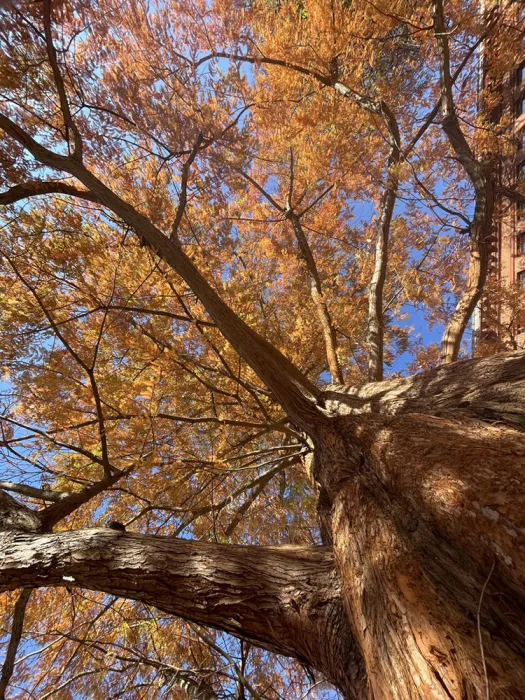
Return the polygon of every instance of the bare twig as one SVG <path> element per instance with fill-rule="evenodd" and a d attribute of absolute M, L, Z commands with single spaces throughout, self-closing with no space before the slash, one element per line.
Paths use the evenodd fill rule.
<path fill-rule="evenodd" d="M 22 636 L 25 613 L 29 600 L 33 588 L 28 587 L 22 590 L 15 604 L 11 631 L 11 635 L 1 673 L 0 682 L 0 700 L 4 700 L 5 696 L 5 692 L 13 673 L 16 655 L 20 642 Z"/>
<path fill-rule="evenodd" d="M 235 662 L 231 655 L 218 645 L 214 641 L 209 635 L 199 630 L 196 625 L 188 621 L 188 624 L 195 634 L 213 649 L 229 661 L 229 662 L 233 667 L 236 674 L 239 680 L 242 684 L 251 694 L 257 700 L 263 700 L 259 694 L 253 687 L 241 671 L 239 667 Z"/>
<path fill-rule="evenodd" d="M 496 558 L 494 558 L 491 568 L 482 588 L 477 611 L 477 626 L 481 657 L 486 687 L 486 700 L 490 700 L 490 693 L 489 682 L 484 651 L 481 622 L 481 612 L 483 600 L 486 589 L 495 567 L 496 562 Z"/>

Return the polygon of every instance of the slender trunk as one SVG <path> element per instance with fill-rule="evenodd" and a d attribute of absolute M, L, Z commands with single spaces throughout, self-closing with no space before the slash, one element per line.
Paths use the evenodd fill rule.
<path fill-rule="evenodd" d="M 469 263 L 467 277 L 466 288 L 458 302 L 453 313 L 448 322 L 441 340 L 439 361 L 444 364 L 455 362 L 458 358 L 464 333 L 477 304 L 480 300 L 486 279 L 487 269 L 483 262 L 480 247 L 475 241 L 471 241 Z"/>
<path fill-rule="evenodd" d="M 374 270 L 369 288 L 368 330 L 367 339 L 369 356 L 368 365 L 368 377 L 370 381 L 383 381 L 384 349 L 384 333 L 383 292 L 387 274 L 390 227 L 397 196 L 399 181 L 398 167 L 401 161 L 401 140 L 399 128 L 395 115 L 383 100 L 376 100 L 364 95 L 359 94 L 337 81 L 332 85 L 336 91 L 370 113 L 378 116 L 382 119 L 387 131 L 390 148 L 387 167 L 387 183 L 381 201 L 380 210 L 377 226 Z"/>
<path fill-rule="evenodd" d="M 384 368 L 384 316 L 383 309 L 384 287 L 386 279 L 388 264 L 389 243 L 390 227 L 397 195 L 398 179 L 396 171 L 399 159 L 399 148 L 397 143 L 391 152 L 389 160 L 389 171 L 387 185 L 381 203 L 379 219 L 377 225 L 374 270 L 369 288 L 368 325 L 368 377 L 370 381 L 382 381 Z"/>
<path fill-rule="evenodd" d="M 488 244 L 492 232 L 494 209 L 494 178 L 493 165 L 489 162 L 485 163 L 478 161 L 461 128 L 456 111 L 453 93 L 453 81 L 450 62 L 449 40 L 442 0 L 433 0 L 434 28 L 440 64 L 442 126 L 453 152 L 473 185 L 475 196 L 475 210 L 470 232 L 470 257 L 466 288 L 445 330 L 441 343 L 440 360 L 444 365 L 457 360 L 464 332 L 483 291 L 487 275 L 489 257 Z"/>
<path fill-rule="evenodd" d="M 298 216 L 291 210 L 287 212 L 287 216 L 291 222 L 298 244 L 301 255 L 305 263 L 310 281 L 311 296 L 318 319 L 322 330 L 328 366 L 332 382 L 340 384 L 345 383 L 337 355 L 337 341 L 335 328 L 324 296 L 321 281 L 313 255 Z"/>
<path fill-rule="evenodd" d="M 489 257 L 489 243 L 492 233 L 494 210 L 494 190 L 491 172 L 480 177 L 480 182 L 476 184 L 476 203 L 475 212 L 470 234 L 470 253 L 466 287 L 448 323 L 441 341 L 440 354 L 440 361 L 444 364 L 454 362 L 458 359 L 462 338 L 476 306 L 481 298 L 487 277 Z"/>

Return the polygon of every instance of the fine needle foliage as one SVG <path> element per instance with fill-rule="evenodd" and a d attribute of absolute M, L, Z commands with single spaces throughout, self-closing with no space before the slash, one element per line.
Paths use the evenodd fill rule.
<path fill-rule="evenodd" d="M 497 342 L 479 344 L 478 355 L 518 348 L 516 329 L 525 310 L 521 291 L 486 279 L 490 256 L 488 232 L 524 198 L 504 163 L 515 147 L 507 132 L 508 114 L 496 117 L 503 79 L 521 58 L 524 27 L 517 6 L 464 0 L 193 0 L 18 1 L 0 3 L 0 242 L 1 482 L 6 508 L 20 508 L 35 537 L 105 528 L 110 552 L 131 535 L 230 547 L 292 545 L 324 552 L 334 539 L 327 514 L 335 501 L 328 481 L 318 477 L 316 451 L 330 411 L 319 397 L 328 386 L 339 390 L 452 363 L 470 353 L 469 322 L 484 290 L 488 309 L 504 305 L 513 311 Z M 353 697 L 350 685 L 290 643 L 267 641 L 276 628 L 256 593 L 208 590 L 220 566 L 201 564 L 203 584 L 192 603 L 190 591 L 165 584 L 163 595 L 190 601 L 178 609 L 136 592 L 144 585 L 124 570 L 80 585 L 57 557 L 51 568 L 63 573 L 49 584 L 38 572 L 14 587 L 2 579 L 2 669 L 0 698 L 106 698 L 291 699 Z M 372 697 L 442 697 L 423 682 L 420 696 L 402 689 Z M 235 605 L 263 607 L 249 631 Z M 479 66 L 482 53 L 491 77 L 479 86 Z M 469 673 L 476 688 L 484 688 L 484 676 Z M 367 672 L 371 674 L 365 643 L 360 643 Z M 151 560 L 143 554 L 138 568 L 147 571 Z M 373 675 L 354 692 L 361 698 Z"/>

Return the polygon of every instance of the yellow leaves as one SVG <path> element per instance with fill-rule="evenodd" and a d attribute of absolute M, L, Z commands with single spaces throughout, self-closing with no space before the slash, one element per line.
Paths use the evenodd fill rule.
<path fill-rule="evenodd" d="M 161 368 L 157 365 L 152 365 L 149 369 L 142 373 L 140 380 L 135 383 L 135 388 L 138 398 L 144 399 L 149 401 L 153 398 L 156 386 L 161 376 Z M 164 348 L 163 352 L 169 352 L 169 348 Z"/>
<path fill-rule="evenodd" d="M 178 230 L 184 251 L 236 313 L 320 385 L 326 380 L 327 353 L 312 293 L 312 277 L 287 214 L 288 206 L 300 217 L 337 342 L 337 354 L 349 382 L 362 381 L 366 357 L 368 289 L 373 269 L 379 212 L 387 180 L 388 137 L 380 111 L 363 109 L 362 99 L 387 102 L 399 122 L 402 146 L 409 144 L 439 96 L 433 33 L 416 27 L 429 25 L 428 8 L 401 0 L 335 2 L 328 12 L 324 0 L 238 3 L 230 0 L 143 3 L 109 0 L 102 13 L 95 2 L 67 6 L 56 37 L 72 110 L 84 137 L 86 164 L 103 182 L 168 236 L 181 199 L 184 164 L 200 133 L 202 146 L 188 172 L 187 205 Z M 316 526 L 314 502 L 300 467 L 287 469 L 284 481 L 270 480 L 258 495 L 252 481 L 279 462 L 282 445 L 303 443 L 268 390 L 219 332 L 193 292 L 107 208 L 58 194 L 11 207 L 2 234 L 2 251 L 13 259 L 16 269 L 2 261 L 0 285 L 0 358 L 7 384 L 3 411 L 26 426 L 5 435 L 21 440 L 5 460 L 14 477 L 75 493 L 101 478 L 104 439 L 114 467 L 129 471 L 116 485 L 82 506 L 58 527 L 100 526 L 109 514 L 135 532 L 236 542 L 307 542 Z M 471 197 L 436 121 L 411 154 L 392 170 L 402 184 L 390 231 L 389 262 L 384 293 L 388 359 L 393 361 L 407 350 L 421 368 L 436 362 L 436 347 L 411 335 L 413 307 L 432 323 L 443 322 L 455 295 L 463 289 L 467 239 L 456 233 L 462 215 L 470 216 Z M 132 650 L 183 665 L 210 658 L 178 622 L 147 614 L 137 606 L 75 591 L 39 595 L 28 628 L 40 644 L 60 638 L 60 651 L 43 651 L 38 664 L 48 686 L 69 673 L 68 659 L 97 673 L 93 697 L 116 697 L 123 689 L 105 680 L 120 655 Z M 66 154 L 65 129 L 41 38 L 13 24 L 3 38 L 0 70 L 14 118 L 36 138 Z M 472 80 L 457 83 L 459 111 L 476 152 L 508 153 L 511 146 L 484 115 L 473 116 Z M 8 141 L 1 157 L 6 188 L 28 179 L 55 177 Z M 456 66 L 481 30 L 461 2 L 449 3 L 455 26 L 452 61 Z M 254 56 L 252 63 L 222 58 L 198 64 L 200 58 L 215 51 Z M 508 69 L 514 48 L 494 57 L 498 75 Z M 337 80 L 363 97 L 354 101 L 331 88 Z M 482 96 L 491 110 L 497 107 L 497 80 Z M 78 684 L 70 692 L 91 697 L 88 687 Z M 504 298 L 507 305 L 518 307 L 517 293 Z M 260 188 L 238 174 L 244 169 Z"/>

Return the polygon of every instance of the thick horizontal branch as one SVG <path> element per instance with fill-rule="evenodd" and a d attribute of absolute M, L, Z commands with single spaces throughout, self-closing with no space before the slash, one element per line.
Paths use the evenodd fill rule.
<path fill-rule="evenodd" d="M 125 533 L 107 529 L 91 529 L 42 535 L 28 534 L 24 532 L 3 532 L 0 537 L 3 556 L 0 566 L 0 590 L 5 591 L 28 586 L 74 586 L 137 600 L 179 617 L 222 630 L 278 653 L 295 657 L 322 672 L 329 680 L 345 690 L 348 697 L 360 697 L 362 668 L 343 609 L 331 549 L 316 547 L 241 547 Z M 338 667 L 345 658 L 344 680 Z M 348 687 L 348 677 L 352 678 L 352 688 Z"/>
<path fill-rule="evenodd" d="M 463 361 L 438 367 L 426 372 L 405 378 L 397 378 L 378 383 L 369 383 L 361 386 L 347 387 L 332 386 L 324 394 L 328 408 L 339 414 L 357 414 L 372 413 L 388 415 L 403 413 L 421 413 L 437 416 L 440 412 L 458 408 L 488 419 L 504 416 L 509 426 L 525 430 L 525 352 L 519 351 L 502 355 Z"/>

